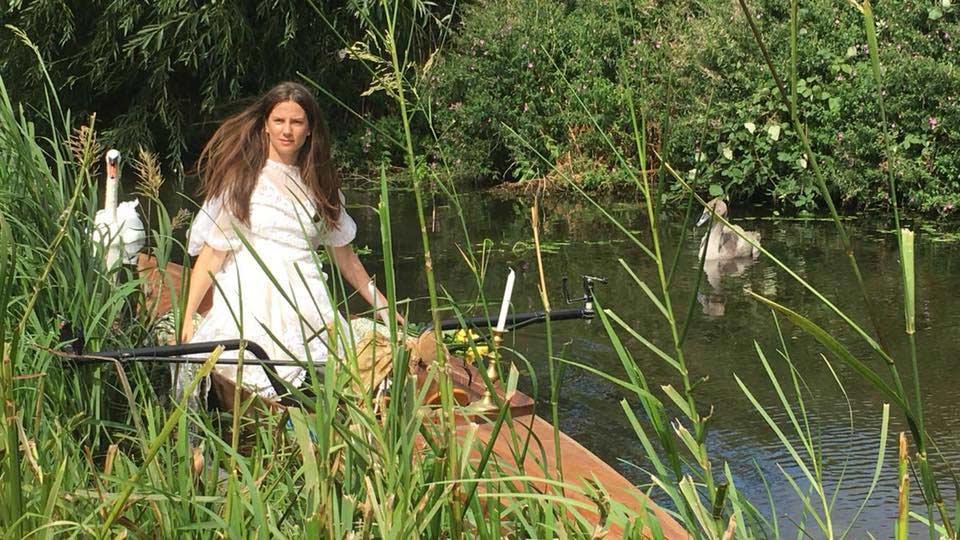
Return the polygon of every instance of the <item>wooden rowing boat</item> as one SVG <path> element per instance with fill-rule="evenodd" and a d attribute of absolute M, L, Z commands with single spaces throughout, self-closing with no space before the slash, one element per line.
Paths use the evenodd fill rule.
<path fill-rule="evenodd" d="M 501 387 L 497 385 L 500 402 L 509 405 L 513 429 L 502 428 L 495 436 L 492 423 L 483 415 L 462 413 L 457 418 L 457 434 L 465 437 L 468 430 L 475 430 L 477 439 L 485 446 L 492 445 L 492 457 L 502 471 L 518 470 L 528 477 L 557 480 L 562 478 L 565 483 L 583 487 L 585 492 L 594 491 L 593 486 L 600 485 L 611 500 L 617 502 L 636 516 L 649 516 L 657 522 L 663 538 L 670 540 L 688 539 L 690 535 L 668 514 L 641 491 L 609 465 L 561 431 L 556 439 L 553 424 L 534 413 L 534 400 L 519 391 L 507 397 Z M 158 314 L 170 309 L 184 280 L 181 266 L 169 263 L 162 272 L 152 258 L 141 254 L 138 266 L 140 274 L 144 279 L 148 305 Z M 461 404 L 478 402 L 483 396 L 486 386 L 478 370 L 447 354 L 446 361 L 457 399 Z M 428 374 L 429 366 L 436 361 L 436 346 L 432 332 L 421 336 L 412 346 L 416 351 L 415 360 L 410 362 L 411 372 L 418 382 L 434 380 Z M 237 389 L 232 380 L 214 373 L 211 383 L 212 397 L 226 409 L 232 409 Z M 565 490 L 565 496 L 593 506 L 597 503 L 576 490 Z M 532 450 L 520 453 L 516 447 L 517 439 L 533 441 Z M 605 538 L 621 538 L 623 530 L 613 524 Z M 268 399 L 260 399 L 267 408 L 280 409 L 283 405 Z M 241 388 L 240 394 L 245 401 L 252 395 L 249 390 Z M 437 396 L 436 388 L 429 388 L 425 395 Z M 207 297 L 200 309 L 208 309 L 211 301 Z M 547 489 L 545 483 L 537 488 Z M 474 460 L 480 452 L 474 452 Z M 428 397 L 428 402 L 436 398 Z"/>

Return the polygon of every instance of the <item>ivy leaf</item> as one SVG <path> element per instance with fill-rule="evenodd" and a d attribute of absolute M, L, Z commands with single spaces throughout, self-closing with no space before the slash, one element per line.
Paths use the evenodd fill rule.
<path fill-rule="evenodd" d="M 849 46 L 846 52 L 846 57 L 849 58 L 853 57 L 857 55 L 857 50 L 855 46 Z"/>
<path fill-rule="evenodd" d="M 711 184 L 709 187 L 709 194 L 713 197 L 718 197 L 722 195 L 723 191 L 722 187 L 718 184 Z"/>
<path fill-rule="evenodd" d="M 723 149 L 722 154 L 727 160 L 732 160 L 733 158 L 733 150 L 728 147 L 727 147 Z"/>
<path fill-rule="evenodd" d="M 941 8 L 937 7 L 931 7 L 928 12 L 928 18 L 931 20 L 937 20 L 943 17 L 943 12 Z"/>
<path fill-rule="evenodd" d="M 839 111 L 841 102 L 839 97 L 831 97 L 828 101 L 828 107 L 831 112 L 835 112 Z"/>
<path fill-rule="evenodd" d="M 780 136 L 781 130 L 780 126 L 778 124 L 774 124 L 767 128 L 767 132 L 770 139 L 774 141 L 778 141 Z"/>
<path fill-rule="evenodd" d="M 750 122 L 746 122 L 745 124 L 744 122 L 744 127 L 747 129 L 750 134 L 754 133 L 756 129 L 756 125 L 754 123 Z"/>
<path fill-rule="evenodd" d="M 797 158 L 797 163 L 800 168 L 805 169 L 807 168 L 808 164 L 807 160 L 803 157 L 802 157 L 798 159 Z"/>

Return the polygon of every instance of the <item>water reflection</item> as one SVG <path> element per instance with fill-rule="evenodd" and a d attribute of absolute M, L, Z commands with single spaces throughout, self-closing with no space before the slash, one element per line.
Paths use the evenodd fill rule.
<path fill-rule="evenodd" d="M 706 275 L 709 288 L 700 290 L 697 295 L 698 302 L 702 305 L 702 312 L 706 315 L 716 317 L 723 316 L 725 312 L 725 296 L 723 284 L 724 276 L 728 277 L 729 282 L 743 274 L 745 270 L 754 264 L 755 258 L 739 258 L 728 260 L 704 260 L 703 271 Z"/>

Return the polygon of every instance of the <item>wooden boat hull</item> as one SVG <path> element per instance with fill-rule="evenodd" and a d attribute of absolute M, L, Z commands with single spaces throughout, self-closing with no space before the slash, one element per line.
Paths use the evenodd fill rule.
<path fill-rule="evenodd" d="M 491 466 L 508 474 L 518 470 L 523 476 L 548 480 L 563 480 L 566 484 L 580 486 L 587 492 L 595 491 L 595 486 L 602 486 L 609 500 L 619 504 L 636 515 L 656 521 L 665 539 L 678 540 L 691 538 L 687 531 L 644 493 L 597 456 L 561 431 L 555 436 L 554 426 L 548 421 L 534 414 L 535 404 L 531 398 L 517 391 L 508 399 L 498 385 L 497 392 L 502 403 L 509 403 L 513 429 L 503 427 L 495 435 L 493 423 L 486 421 L 486 415 L 466 414 L 458 415 L 458 435 L 465 438 L 468 430 L 475 430 L 476 439 L 485 446 L 492 444 L 493 449 Z M 178 295 L 175 290 L 181 283 L 182 268 L 170 263 L 162 273 L 148 257 L 142 255 L 139 266 L 146 283 L 147 296 L 156 298 L 152 309 L 158 313 L 168 310 Z M 259 407 L 282 411 L 283 406 L 268 398 L 249 399 L 254 396 L 248 388 L 237 389 L 232 379 L 213 373 L 210 391 L 221 408 L 232 410 L 238 394 L 242 401 L 256 404 L 244 414 L 257 416 Z M 457 399 L 462 404 L 475 402 L 483 396 L 485 385 L 479 371 L 448 354 L 445 359 Z M 417 359 L 411 362 L 411 373 L 419 381 L 433 380 L 427 374 L 430 364 L 437 362 L 434 335 L 427 333 L 411 346 L 417 350 Z M 596 501 L 576 490 L 565 490 L 564 495 L 596 508 Z M 435 383 L 426 393 L 428 403 L 439 399 Z M 606 538 L 620 538 L 623 532 L 616 526 L 611 526 Z M 471 459 L 479 459 L 479 451 L 473 451 Z M 585 511 L 585 515 L 599 516 L 597 512 Z M 538 488 L 548 488 L 546 482 Z"/>

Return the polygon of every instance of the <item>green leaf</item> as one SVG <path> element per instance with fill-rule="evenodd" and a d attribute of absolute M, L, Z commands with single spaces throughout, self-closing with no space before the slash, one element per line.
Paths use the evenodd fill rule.
<path fill-rule="evenodd" d="M 711 184 L 709 187 L 709 194 L 713 197 L 720 197 L 723 193 L 723 187 L 718 184 Z"/>
<path fill-rule="evenodd" d="M 839 97 L 832 97 L 828 99 L 828 107 L 831 112 L 835 112 L 839 111 L 841 102 Z"/>
<path fill-rule="evenodd" d="M 722 155 L 728 160 L 732 160 L 733 158 L 733 150 L 728 147 L 727 147 L 722 150 Z"/>
<path fill-rule="evenodd" d="M 873 370 L 856 357 L 834 337 L 825 330 L 800 314 L 752 291 L 746 290 L 746 294 L 784 315 L 794 324 L 813 337 L 825 347 L 836 357 L 850 367 L 909 415 L 913 413 L 904 399 L 885 381 Z"/>
<path fill-rule="evenodd" d="M 937 20 L 943 17 L 943 12 L 941 8 L 937 7 L 931 7 L 928 12 L 928 18 L 931 20 Z"/>
<path fill-rule="evenodd" d="M 684 415 L 692 420 L 697 421 L 699 417 L 686 401 L 672 385 L 662 385 L 661 389 L 681 411 Z"/>
<path fill-rule="evenodd" d="M 915 330 L 915 297 L 914 238 L 914 233 L 910 230 L 905 228 L 900 231 L 901 237 L 902 252 L 901 254 L 904 276 L 904 296 L 905 318 L 905 330 L 908 335 L 914 334 Z"/>
<path fill-rule="evenodd" d="M 750 122 L 745 122 L 744 125 L 748 132 L 752 134 L 754 133 L 756 129 L 756 125 L 754 123 Z"/>

